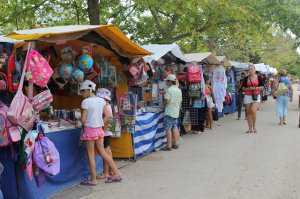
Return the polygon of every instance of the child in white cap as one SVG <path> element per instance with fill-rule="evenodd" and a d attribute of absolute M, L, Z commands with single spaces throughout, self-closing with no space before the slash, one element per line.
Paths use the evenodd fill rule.
<path fill-rule="evenodd" d="M 106 152 L 104 148 L 104 134 L 105 134 L 103 130 L 104 124 L 103 116 L 106 103 L 104 99 L 98 97 L 93 93 L 96 89 L 96 84 L 89 80 L 85 80 L 80 87 L 80 93 L 84 99 L 81 104 L 82 112 L 83 133 L 80 139 L 86 142 L 86 148 L 88 157 L 88 161 L 90 170 L 91 179 L 88 180 L 81 183 L 83 185 L 93 186 L 97 185 L 96 165 L 95 160 L 95 149 L 107 163 L 113 171 L 114 175 L 106 179 L 106 182 L 119 182 L 122 180 L 121 175 L 116 165 L 111 157 Z"/>

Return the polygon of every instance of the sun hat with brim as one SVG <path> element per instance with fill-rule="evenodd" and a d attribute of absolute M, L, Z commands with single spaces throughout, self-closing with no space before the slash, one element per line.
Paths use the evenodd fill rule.
<path fill-rule="evenodd" d="M 111 93 L 108 89 L 104 88 L 101 88 L 100 90 L 99 88 L 96 95 L 101 98 L 105 99 L 109 101 L 111 101 Z"/>
<path fill-rule="evenodd" d="M 89 80 L 85 80 L 82 84 L 81 82 L 80 89 L 80 91 L 85 90 L 95 91 L 96 89 L 96 84 L 93 82 Z"/>
<path fill-rule="evenodd" d="M 171 74 L 169 74 L 165 80 L 166 81 L 170 81 L 175 82 L 177 80 L 175 75 Z"/>

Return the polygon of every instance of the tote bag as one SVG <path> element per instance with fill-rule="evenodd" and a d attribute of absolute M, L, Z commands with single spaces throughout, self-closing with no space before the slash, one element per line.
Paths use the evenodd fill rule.
<path fill-rule="evenodd" d="M 8 111 L 7 114 L 8 119 L 14 124 L 17 124 L 24 128 L 27 131 L 31 130 L 33 126 L 35 120 L 35 116 L 33 107 L 30 101 L 27 96 L 24 95 L 22 90 L 24 82 L 25 74 L 27 66 L 27 57 L 26 55 L 25 63 L 23 69 L 21 78 L 17 92 L 15 96 L 12 101 Z M 28 48 L 30 49 L 30 44 Z M 29 51 L 28 49 L 27 56 Z"/>

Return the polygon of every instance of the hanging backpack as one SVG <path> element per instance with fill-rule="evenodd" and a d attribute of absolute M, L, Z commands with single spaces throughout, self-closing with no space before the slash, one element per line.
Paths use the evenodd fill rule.
<path fill-rule="evenodd" d="M 201 82 L 201 69 L 199 65 L 193 64 L 189 64 L 188 67 L 188 73 L 187 78 L 190 83 L 197 83 Z"/>
<path fill-rule="evenodd" d="M 0 147 L 4 147 L 9 145 L 10 143 L 9 135 L 8 132 L 7 127 L 8 123 L 7 114 L 8 107 L 7 106 L 0 102 Z"/>
<path fill-rule="evenodd" d="M 7 89 L 7 78 L 6 74 L 5 74 L 1 72 L 0 73 L 0 91 L 6 91 Z"/>
<path fill-rule="evenodd" d="M 24 64 L 28 64 L 27 69 L 27 77 L 28 81 L 33 83 L 38 86 L 43 88 L 47 86 L 47 84 L 53 73 L 53 71 L 47 60 L 38 52 L 35 50 L 31 49 L 27 56 L 28 61 Z"/>
<path fill-rule="evenodd" d="M 192 98 L 200 98 L 201 94 L 201 84 L 199 83 L 195 83 L 197 84 L 190 84 L 189 87 L 189 97 Z"/>
<path fill-rule="evenodd" d="M 46 173 L 50 175 L 57 175 L 60 171 L 60 158 L 59 153 L 56 148 L 53 142 L 48 138 L 42 134 L 40 133 L 38 136 L 37 141 L 36 141 L 33 153 L 33 159 L 38 168 L 39 168 Z"/>

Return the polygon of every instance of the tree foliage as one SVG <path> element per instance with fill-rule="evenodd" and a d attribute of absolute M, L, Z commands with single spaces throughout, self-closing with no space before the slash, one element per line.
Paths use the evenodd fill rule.
<path fill-rule="evenodd" d="M 17 29 L 32 28 L 38 26 L 46 26 L 76 24 L 105 24 L 112 23 L 117 25 L 139 44 L 158 43 L 178 43 L 185 52 L 213 51 L 218 54 L 223 54 L 234 60 L 258 62 L 265 62 L 275 66 L 284 66 L 289 67 L 299 65 L 299 56 L 296 52 L 296 48 L 300 43 L 300 0 L 182 0 L 65 0 L 0 0 L 0 30 L 4 33 Z"/>

